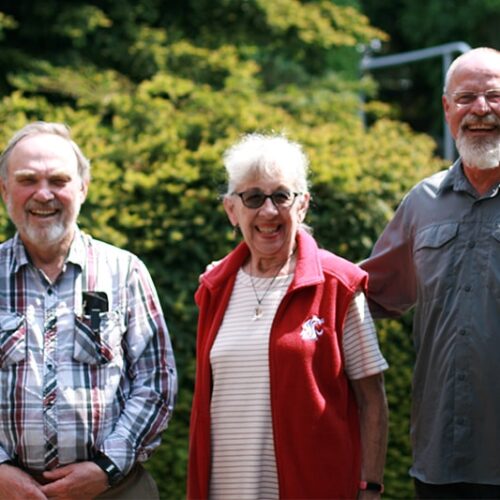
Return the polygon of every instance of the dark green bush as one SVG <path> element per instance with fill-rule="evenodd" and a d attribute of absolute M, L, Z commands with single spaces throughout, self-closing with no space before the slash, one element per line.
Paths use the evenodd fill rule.
<path fill-rule="evenodd" d="M 242 2 L 235 0 L 202 1 L 164 2 L 157 0 L 90 1 L 29 3 L 19 0 L 0 16 L 0 149 L 13 132 L 31 120 L 63 121 L 71 125 L 75 139 L 93 162 L 93 182 L 79 224 L 96 237 L 135 252 L 147 263 L 158 289 L 173 340 L 180 377 L 179 403 L 161 446 L 147 465 L 158 481 L 163 499 L 184 498 L 189 417 L 195 366 L 195 337 L 197 314 L 193 299 L 199 275 L 208 263 L 225 255 L 237 243 L 218 199 L 224 184 L 221 157 L 224 149 L 248 131 L 285 131 L 290 138 L 303 143 L 311 161 L 313 203 L 308 218 L 321 245 L 356 262 L 366 256 L 403 193 L 418 179 L 443 165 L 433 155 L 434 144 L 428 137 L 414 134 L 406 125 L 390 120 L 387 106 L 370 104 L 375 124 L 366 130 L 361 123 L 358 91 L 374 91 L 369 81 L 357 79 L 358 45 L 383 34 L 370 27 L 367 20 L 352 7 L 357 2 L 303 1 L 291 0 Z M 383 350 L 392 365 L 386 376 L 391 413 L 391 439 L 386 471 L 387 497 L 410 497 L 408 432 L 409 388 L 412 365 L 409 326 L 398 322 L 381 323 L 380 333 Z M 13 233 L 4 211 L 0 210 L 0 237 L 5 238 Z"/>

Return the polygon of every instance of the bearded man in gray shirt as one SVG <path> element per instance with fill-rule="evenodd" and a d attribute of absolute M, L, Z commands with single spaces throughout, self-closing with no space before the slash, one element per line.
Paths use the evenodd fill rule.
<path fill-rule="evenodd" d="M 415 306 L 413 334 L 416 356 L 414 371 L 411 429 L 414 462 L 409 474 L 414 478 L 417 498 L 500 498 L 500 454 L 498 449 L 500 428 L 500 76 L 500 52 L 490 48 L 478 48 L 463 54 L 454 61 L 448 70 L 442 99 L 446 118 L 461 157 L 449 169 L 423 180 L 408 193 L 374 247 L 372 254 L 361 266 L 370 274 L 368 296 L 374 317 L 395 317 Z"/>

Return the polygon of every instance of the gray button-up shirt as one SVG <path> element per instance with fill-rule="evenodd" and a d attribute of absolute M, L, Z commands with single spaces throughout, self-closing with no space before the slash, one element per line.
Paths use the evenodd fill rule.
<path fill-rule="evenodd" d="M 499 185 L 483 196 L 477 194 L 464 175 L 459 160 L 450 169 L 433 175 L 415 186 L 405 198 L 376 244 L 370 258 L 361 265 L 369 274 L 369 297 L 374 317 L 397 316 L 415 305 L 413 336 L 416 353 L 416 362 L 414 371 L 411 431 L 414 459 L 411 475 L 428 483 L 470 482 L 500 484 L 500 207 Z"/>

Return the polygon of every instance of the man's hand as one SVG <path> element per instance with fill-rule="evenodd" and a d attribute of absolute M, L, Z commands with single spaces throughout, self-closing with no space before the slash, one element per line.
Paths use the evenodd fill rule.
<path fill-rule="evenodd" d="M 0 464 L 0 500 L 46 500 L 46 497 L 41 488 L 41 485 L 25 472 L 17 467 L 4 464 Z"/>
<path fill-rule="evenodd" d="M 214 261 L 213 261 L 207 265 L 204 271 L 199 277 L 198 280 L 200 284 L 203 277 L 203 276 L 211 270 L 218 265 L 219 265 L 222 260 L 222 259 Z"/>
<path fill-rule="evenodd" d="M 52 482 L 40 488 L 47 498 L 63 500 L 76 499 L 81 500 L 93 498 L 109 488 L 108 479 L 106 473 L 93 462 L 80 462 L 61 467 L 44 473 L 44 477 Z"/>

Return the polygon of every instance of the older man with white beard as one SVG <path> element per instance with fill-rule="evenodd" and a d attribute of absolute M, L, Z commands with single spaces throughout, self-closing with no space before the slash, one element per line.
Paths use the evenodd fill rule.
<path fill-rule="evenodd" d="M 176 391 L 176 369 L 167 328 L 153 283 L 144 264 L 133 254 L 92 238 L 79 229 L 76 222 L 89 185 L 90 165 L 63 124 L 36 122 L 28 125 L 15 134 L 0 157 L 0 192 L 17 231 L 14 237 L 0 244 L 0 500 L 113 498 L 117 499 L 160 498 L 154 480 L 141 465 L 158 445 L 172 413 Z"/>
<path fill-rule="evenodd" d="M 405 196 L 394 216 L 378 240 L 369 259 L 360 264 L 369 274 L 368 298 L 374 317 L 396 317 L 415 307 L 413 332 L 416 360 L 414 369 L 411 426 L 413 465 L 410 471 L 418 498 L 500 498 L 500 454 L 498 450 L 500 424 L 500 52 L 490 48 L 478 48 L 463 54 L 454 61 L 447 72 L 443 101 L 445 116 L 461 156 L 453 166 L 422 181 Z"/>

